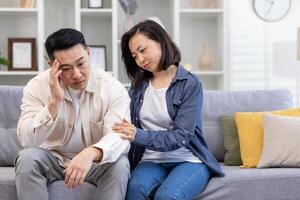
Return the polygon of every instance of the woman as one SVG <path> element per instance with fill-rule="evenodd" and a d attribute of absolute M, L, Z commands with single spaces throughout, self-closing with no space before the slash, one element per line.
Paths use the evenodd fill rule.
<path fill-rule="evenodd" d="M 132 87 L 130 91 L 131 101 L 131 112 L 132 124 L 124 120 L 114 125 L 113 130 L 119 133 L 123 139 L 127 139 L 133 142 L 129 157 L 133 168 L 139 162 L 133 171 L 128 186 L 126 200 L 139 200 L 152 198 L 157 199 L 192 199 L 204 190 L 211 176 L 224 176 L 218 163 L 209 151 L 202 135 L 201 116 L 203 93 L 201 84 L 197 77 L 184 69 L 180 64 L 181 56 L 179 50 L 162 27 L 154 21 L 147 20 L 138 24 L 123 35 L 121 45 L 123 58 L 128 76 L 132 81 Z"/>

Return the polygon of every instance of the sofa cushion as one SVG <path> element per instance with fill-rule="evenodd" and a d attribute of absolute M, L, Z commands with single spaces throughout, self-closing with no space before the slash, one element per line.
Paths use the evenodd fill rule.
<path fill-rule="evenodd" d="M 237 166 L 226 166 L 222 165 L 222 169 L 226 175 L 225 177 L 213 177 L 210 181 L 205 189 L 196 199 L 199 200 L 264 200 L 293 200 L 300 199 L 300 192 L 299 188 L 300 182 L 300 169 L 292 168 L 274 168 L 258 169 L 254 168 L 248 169 L 242 169 Z"/>
<path fill-rule="evenodd" d="M 216 177 L 212 178 L 203 192 L 194 199 L 201 200 L 241 200 L 239 199 L 248 200 L 258 199 L 269 200 L 296 199 L 300 199 L 300 191 L 298 187 L 300 184 L 300 169 L 295 168 L 253 169 L 241 169 L 237 166 L 227 166 L 221 165 L 222 168 L 226 175 L 225 177 Z M 50 200 L 62 199 L 67 200 L 71 200 L 75 199 L 82 200 L 87 200 L 91 199 L 95 191 L 95 186 L 85 183 L 79 187 L 69 190 L 65 186 L 63 181 L 56 181 L 48 185 L 48 189 L 50 193 Z M 13 167 L 0 167 L 0 199 L 13 200 L 17 200 L 15 182 L 15 173 Z"/>
<path fill-rule="evenodd" d="M 238 133 L 236 125 L 234 116 L 233 115 L 229 115 L 227 116 L 222 116 L 221 119 L 222 127 L 224 135 L 224 145 L 226 153 L 225 154 L 224 163 L 227 165 L 231 165 L 235 166 L 238 165 L 238 166 L 242 164 L 242 162 L 240 152 L 240 146 L 239 142 Z"/>
<path fill-rule="evenodd" d="M 14 160 L 18 153 L 22 148 L 22 147 L 18 139 L 16 131 L 16 128 L 7 128 L 9 129 L 4 128 L 0 128 L 0 152 L 0 166 L 13 166 L 14 164 Z"/>
<path fill-rule="evenodd" d="M 263 148 L 261 156 L 257 168 L 271 167 L 300 167 L 300 117 L 287 117 L 275 115 L 264 115 L 264 133 Z"/>
<path fill-rule="evenodd" d="M 17 200 L 16 190 L 15 183 L 15 174 L 14 167 L 0 167 L 0 199 L 7 200 Z"/>
<path fill-rule="evenodd" d="M 263 115 L 268 113 L 273 114 L 283 115 L 290 116 L 300 116 L 300 108 L 296 108 L 298 109 L 293 109 L 281 110 L 269 112 L 237 112 L 235 115 L 236 123 L 238 128 L 238 132 L 240 145 L 241 156 L 243 164 L 242 167 L 247 168 L 256 167 L 258 162 L 261 155 L 263 144 Z"/>
<path fill-rule="evenodd" d="M 225 115 L 232 115 L 237 112 L 248 112 L 265 111 L 269 111 L 289 108 L 293 106 L 293 100 L 291 92 L 289 90 L 279 89 L 280 90 L 239 91 L 204 91 L 203 100 L 202 123 L 203 121 L 203 134 L 209 148 L 218 161 L 223 161 L 225 153 L 223 132 L 222 132 L 220 116 Z"/>

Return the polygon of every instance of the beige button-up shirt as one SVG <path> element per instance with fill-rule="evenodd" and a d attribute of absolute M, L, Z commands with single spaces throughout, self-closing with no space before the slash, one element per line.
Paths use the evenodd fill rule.
<path fill-rule="evenodd" d="M 88 145 L 103 149 L 103 157 L 100 163 L 115 162 L 121 154 L 127 154 L 131 145 L 128 140 L 124 140 L 120 138 L 119 134 L 112 131 L 112 125 L 116 122 L 125 119 L 130 120 L 130 108 L 129 110 L 130 99 L 126 90 L 122 84 L 116 80 L 108 73 L 98 69 L 90 71 L 90 77 L 88 81 L 86 89 L 82 91 L 80 99 L 80 116 L 82 124 L 84 142 L 88 148 Z M 67 158 L 62 156 L 59 152 L 60 148 L 67 142 L 72 132 L 75 120 L 75 107 L 74 109 L 72 98 L 67 89 L 65 92 L 65 97 L 55 120 L 52 119 L 48 109 L 48 105 L 51 96 L 49 84 L 50 70 L 48 69 L 29 81 L 24 90 L 21 108 L 22 113 L 19 119 L 17 131 L 20 142 L 25 147 L 40 147 L 48 150 L 59 159 L 60 165 L 64 167 L 71 161 Z"/>

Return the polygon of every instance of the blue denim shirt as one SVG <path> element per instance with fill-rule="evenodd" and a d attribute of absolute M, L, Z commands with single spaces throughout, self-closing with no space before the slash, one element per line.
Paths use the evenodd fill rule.
<path fill-rule="evenodd" d="M 143 101 L 145 91 L 148 86 L 149 82 L 145 81 L 139 88 L 134 90 L 132 88 L 129 92 L 131 99 L 131 103 L 130 107 L 131 111 L 131 118 L 132 122 L 137 128 L 136 138 L 132 144 L 129 154 L 129 159 L 131 163 L 131 167 L 133 168 L 137 165 L 141 158 L 145 148 L 152 150 L 164 152 L 178 149 L 182 147 L 185 147 L 191 150 L 208 168 L 213 176 L 223 176 L 224 174 L 221 169 L 219 164 L 208 149 L 202 134 L 202 126 L 201 113 L 203 101 L 203 92 L 201 83 L 197 77 L 184 69 L 180 64 L 176 73 L 176 74 L 169 87 L 166 93 L 167 110 L 172 120 L 171 129 L 160 131 L 146 131 L 141 128 L 139 119 L 139 115 Z"/>

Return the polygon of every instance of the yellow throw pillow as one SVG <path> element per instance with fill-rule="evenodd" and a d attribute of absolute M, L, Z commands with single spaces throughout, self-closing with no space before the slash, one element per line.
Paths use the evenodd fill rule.
<path fill-rule="evenodd" d="M 235 114 L 236 126 L 237 124 L 240 145 L 241 157 L 243 163 L 241 167 L 244 168 L 252 168 L 256 167 L 259 161 L 263 146 L 263 114 L 271 114 L 289 116 L 300 116 L 300 108 L 296 108 L 294 109 L 280 110 L 276 111 L 266 112 L 238 112 Z"/>

